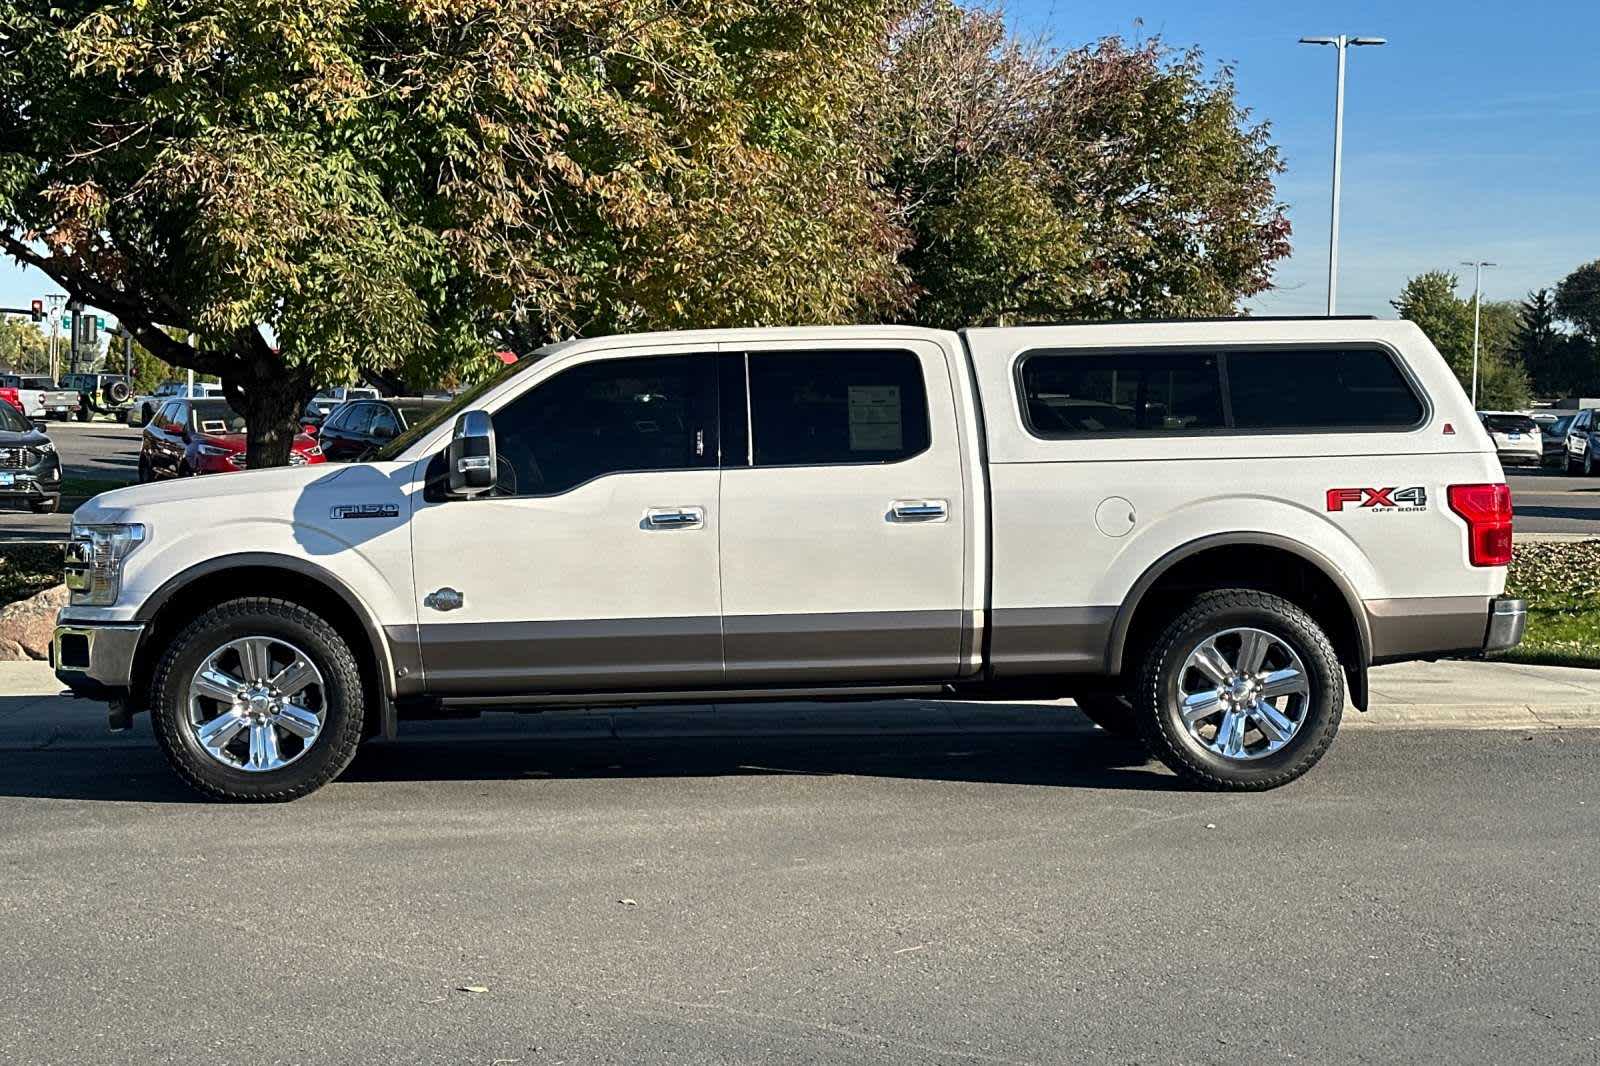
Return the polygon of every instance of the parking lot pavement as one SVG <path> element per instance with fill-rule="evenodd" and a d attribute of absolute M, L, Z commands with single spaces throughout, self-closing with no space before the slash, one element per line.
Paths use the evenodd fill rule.
<path fill-rule="evenodd" d="M 1600 534 L 1600 477 L 1568 476 L 1554 469 L 1513 469 L 1507 471 L 1507 481 L 1512 490 L 1515 530 L 1519 533 Z"/>
<path fill-rule="evenodd" d="M 138 734 L 72 744 L 98 708 L 25 691 L 50 688 L 36 668 L 7 668 L 0 746 L 42 709 L 62 723 L 62 736 L 41 750 L 0 750 L 0 1062 L 1594 1062 L 1600 1049 L 1600 730 L 1351 728 L 1308 777 L 1260 796 L 1186 792 L 1136 750 L 1053 705 L 996 708 L 990 729 L 900 706 L 877 727 L 847 735 L 819 727 L 881 708 L 815 706 L 810 725 L 761 735 L 692 727 L 716 709 L 681 709 L 647 728 L 649 711 L 570 716 L 565 732 L 495 729 L 492 722 L 419 727 L 399 743 L 372 745 L 343 779 L 305 801 L 268 809 L 194 803 L 163 766 L 142 722 Z M 1484 676 L 1389 672 L 1384 707 L 1481 700 Z M 1508 685 L 1585 706 L 1593 693 L 1567 672 L 1526 674 Z M 489 742 L 459 742 L 468 725 L 488 726 Z"/>

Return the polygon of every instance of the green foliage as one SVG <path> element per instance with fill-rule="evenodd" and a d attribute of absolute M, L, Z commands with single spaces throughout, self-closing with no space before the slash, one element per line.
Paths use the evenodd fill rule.
<path fill-rule="evenodd" d="M 1456 296 L 1460 278 L 1448 271 L 1430 271 L 1410 279 L 1393 305 L 1402 318 L 1415 322 L 1442 353 L 1469 396 L 1473 382 L 1474 301 Z M 1519 409 L 1527 406 L 1530 396 L 1527 369 L 1515 353 L 1520 309 L 1515 303 L 1490 301 L 1482 304 L 1478 368 L 1478 409 Z"/>
<path fill-rule="evenodd" d="M 55 0 L 0 0 L 0 248 L 129 325 L 151 357 L 218 376 L 249 422 L 251 465 L 286 461 L 295 412 L 313 388 L 370 371 L 417 387 L 490 373 L 497 346 L 523 351 L 562 336 L 668 328 L 910 319 L 944 325 L 1054 318 L 1224 313 L 1267 285 L 1273 262 L 1287 253 L 1288 226 L 1273 189 L 1278 153 L 1237 103 L 1229 70 L 1209 74 L 1198 53 L 1114 40 L 1059 54 L 1011 40 L 999 15 L 938 0 L 735 0 L 670 4 L 657 0 Z"/>
<path fill-rule="evenodd" d="M 1559 314 L 1550 289 L 1539 289 L 1522 302 L 1514 350 L 1527 366 L 1532 386 L 1537 394 L 1548 397 L 1561 397 L 1591 393 L 1600 381 L 1600 359 L 1595 344 L 1584 337 L 1565 332 L 1557 324 Z"/>
<path fill-rule="evenodd" d="M 947 0 L 928 0 L 903 23 L 893 48 L 884 110 L 889 180 L 904 208 L 913 243 L 904 256 L 916 299 L 913 318 L 946 327 L 1037 320 L 1226 314 L 1269 283 L 1272 265 L 1288 252 L 1289 226 L 1272 184 L 1282 165 L 1265 128 L 1239 107 L 1229 69 L 1208 76 L 1199 52 L 1174 52 L 1155 39 L 1133 48 L 1116 38 L 1064 53 L 1031 47 L 1008 36 L 1002 17 L 995 11 L 965 9 Z"/>
<path fill-rule="evenodd" d="M 1517 543 L 1508 575 L 1506 593 L 1528 600 L 1528 621 L 1523 643 L 1502 657 L 1521 661 L 1550 662 L 1593 667 L 1600 666 L 1600 539 L 1561 543 Z"/>
<path fill-rule="evenodd" d="M 846 320 L 868 307 L 893 307 L 904 294 L 888 200 L 872 183 L 871 141 L 854 118 L 876 75 L 887 23 L 880 3 L 837 0 L 664 5 L 654 0 L 412 0 L 362 5 L 343 0 L 117 0 L 65 0 L 58 6 L 0 0 L 0 247 L 133 326 L 147 348 L 174 364 L 219 374 L 251 419 L 252 464 L 286 457 L 291 412 L 311 389 L 368 365 L 426 380 L 485 359 L 488 323 L 511 321 L 534 343 L 567 334 L 664 326 Z M 211 343 L 197 349 L 161 333 L 158 325 L 198 332 Z M 253 410 L 272 421 L 260 442 Z"/>
<path fill-rule="evenodd" d="M 11 367 L 23 372 L 46 372 L 48 368 L 48 337 L 39 328 L 37 324 L 23 318 L 0 315 L 0 366 Z"/>
<path fill-rule="evenodd" d="M 1576 268 L 1558 284 L 1555 295 L 1555 307 L 1558 314 L 1572 323 L 1581 334 L 1594 344 L 1600 345 L 1600 259 Z"/>

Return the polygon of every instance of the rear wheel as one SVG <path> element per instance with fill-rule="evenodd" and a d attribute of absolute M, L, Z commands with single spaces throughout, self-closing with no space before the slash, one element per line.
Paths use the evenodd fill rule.
<path fill-rule="evenodd" d="M 365 701 L 357 664 L 347 643 L 332 626 L 306 608 L 283 600 L 252 598 L 230 601 L 206 611 L 175 637 L 158 665 L 152 687 L 152 719 L 160 746 L 177 773 L 195 789 L 215 799 L 260 802 L 290 800 L 317 790 L 349 766 L 362 737 Z"/>
<path fill-rule="evenodd" d="M 1305 611 L 1281 597 L 1250 590 L 1221 590 L 1202 595 L 1158 637 L 1142 665 L 1133 718 L 1152 753 L 1180 775 L 1204 787 L 1231 790 L 1265 790 L 1292 781 L 1317 763 L 1337 732 L 1344 701 L 1343 675 L 1335 651 L 1322 629 Z"/>

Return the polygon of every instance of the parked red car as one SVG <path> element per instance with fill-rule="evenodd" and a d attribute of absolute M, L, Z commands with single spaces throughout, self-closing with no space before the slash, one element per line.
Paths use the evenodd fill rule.
<path fill-rule="evenodd" d="M 214 398 L 178 398 L 165 401 L 144 428 L 138 472 L 140 481 L 230 472 L 246 468 L 245 418 L 231 409 L 225 400 Z M 319 444 L 307 434 L 299 433 L 294 441 L 290 457 L 291 466 L 326 462 Z"/>

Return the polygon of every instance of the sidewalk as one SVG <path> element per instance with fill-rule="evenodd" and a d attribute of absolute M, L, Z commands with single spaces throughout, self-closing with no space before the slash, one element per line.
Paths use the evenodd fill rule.
<path fill-rule="evenodd" d="M 481 720 L 410 723 L 403 727 L 400 739 L 431 743 L 453 740 L 704 738 L 721 736 L 898 735 L 1025 733 L 1061 734 L 1091 731 L 1093 727 L 1066 702 L 954 702 L 895 700 L 880 702 L 809 702 L 554 710 L 539 714 L 486 713 Z M 1600 670 L 1474 662 L 1439 662 L 1376 668 L 1371 674 L 1372 700 L 1366 715 L 1348 708 L 1342 728 L 1389 730 L 1451 729 L 1530 730 L 1600 727 Z M 137 716 L 132 732 L 113 735 L 106 730 L 103 705 L 64 697 L 50 669 L 43 663 L 0 663 L 0 751 L 108 748 L 153 744 L 147 715 Z"/>

